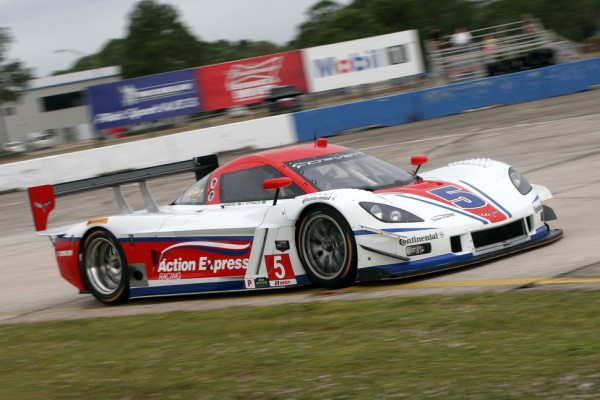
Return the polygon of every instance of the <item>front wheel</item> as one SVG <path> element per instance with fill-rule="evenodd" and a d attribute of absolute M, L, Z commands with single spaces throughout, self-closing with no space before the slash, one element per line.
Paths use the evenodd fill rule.
<path fill-rule="evenodd" d="M 355 282 L 357 265 L 356 254 L 356 245 L 351 228 L 343 216 L 336 210 L 329 207 L 319 206 L 311 210 L 302 220 L 297 231 L 297 246 L 303 266 L 311 280 L 321 286 L 329 288 L 340 288 L 351 284 Z"/>
<path fill-rule="evenodd" d="M 126 260 L 122 249 L 115 237 L 109 233 L 105 231 L 98 230 L 93 232 L 86 238 L 83 249 L 82 258 L 82 275 L 86 286 L 96 299 L 105 304 L 112 305 L 122 303 L 129 299 L 129 279 Z"/>

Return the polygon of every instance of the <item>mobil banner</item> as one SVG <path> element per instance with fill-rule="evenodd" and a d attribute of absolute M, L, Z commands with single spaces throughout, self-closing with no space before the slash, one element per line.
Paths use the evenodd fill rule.
<path fill-rule="evenodd" d="M 424 70 L 422 54 L 417 30 L 411 30 L 362 39 L 315 47 L 302 50 L 302 55 L 310 92 L 317 92 L 347 87 L 421 74 Z"/>
<path fill-rule="evenodd" d="M 93 124 L 96 130 L 136 124 L 142 122 L 148 122 L 183 115 L 191 114 L 202 111 L 199 99 L 197 85 L 193 68 L 189 69 L 137 78 L 89 87 L 88 94 Z"/>
<path fill-rule="evenodd" d="M 200 94 L 203 106 L 205 111 L 225 108 L 259 102 L 263 100 L 271 87 L 286 85 L 294 85 L 300 90 L 306 92 L 307 88 L 300 51 L 287 52 L 200 67 L 195 70 L 200 88 Z"/>

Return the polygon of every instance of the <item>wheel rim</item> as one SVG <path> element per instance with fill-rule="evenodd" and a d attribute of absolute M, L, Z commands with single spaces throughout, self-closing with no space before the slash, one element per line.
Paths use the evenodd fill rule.
<path fill-rule="evenodd" d="M 342 229 L 334 219 L 326 215 L 319 214 L 312 217 L 307 221 L 302 236 L 302 240 L 303 252 L 306 256 L 306 260 L 313 273 L 318 277 L 325 280 L 330 280 L 342 273 L 347 262 L 348 252 L 347 243 Z"/>
<path fill-rule="evenodd" d="M 98 292 L 108 295 L 113 293 L 119 286 L 121 282 L 123 270 L 120 257 L 117 249 L 111 241 L 103 238 L 98 238 L 93 241 L 86 250 L 85 264 L 86 272 L 90 282 Z"/>

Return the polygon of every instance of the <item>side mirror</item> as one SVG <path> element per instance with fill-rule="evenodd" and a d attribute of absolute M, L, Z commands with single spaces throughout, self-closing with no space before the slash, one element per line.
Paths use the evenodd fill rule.
<path fill-rule="evenodd" d="M 413 155 L 411 158 L 411 164 L 414 166 L 420 166 L 428 162 L 428 156 L 426 155 Z"/>
<path fill-rule="evenodd" d="M 429 156 L 421 154 L 423 155 L 413 155 L 411 158 L 411 163 L 412 165 L 417 167 L 415 171 L 413 173 L 415 176 L 422 165 L 428 162 L 428 157 Z"/>
<path fill-rule="evenodd" d="M 268 190 L 276 189 L 274 198 L 273 205 L 276 205 L 278 198 L 280 189 L 288 186 L 293 183 L 292 179 L 288 177 L 281 177 L 275 178 L 267 179 L 263 181 L 263 189 Z"/>

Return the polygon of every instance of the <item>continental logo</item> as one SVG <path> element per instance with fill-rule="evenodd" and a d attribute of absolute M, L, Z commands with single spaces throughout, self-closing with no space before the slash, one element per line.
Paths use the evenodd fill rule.
<path fill-rule="evenodd" d="M 310 196 L 303 199 L 302 204 L 304 204 L 309 202 L 322 201 L 335 201 L 337 197 L 336 195 L 323 194 L 319 194 L 321 195 Z"/>
<path fill-rule="evenodd" d="M 439 232 L 440 233 L 436 232 L 437 233 L 434 233 L 422 236 L 414 236 L 399 240 L 400 245 L 404 246 L 408 245 L 421 243 L 423 242 L 427 242 L 438 239 L 443 238 L 443 233 Z"/>

